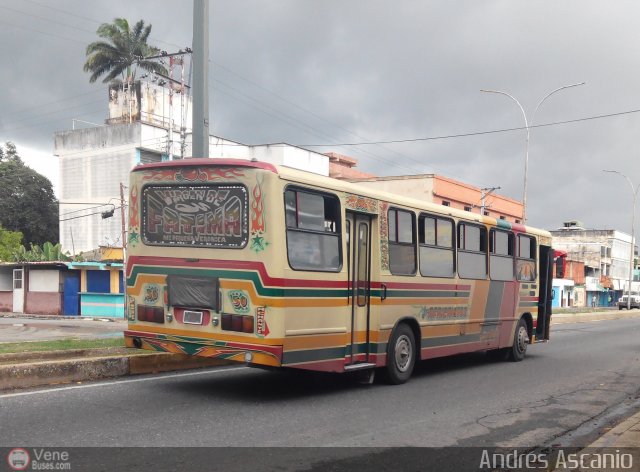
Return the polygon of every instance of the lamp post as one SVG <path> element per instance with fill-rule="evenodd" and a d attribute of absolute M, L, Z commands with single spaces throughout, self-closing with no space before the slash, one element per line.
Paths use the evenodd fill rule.
<path fill-rule="evenodd" d="M 523 224 L 526 224 L 526 210 L 527 188 L 528 161 L 529 155 L 530 128 L 533 124 L 533 121 L 538 110 L 544 101 L 545 101 L 554 94 L 565 89 L 583 85 L 587 82 L 582 82 L 580 83 L 572 84 L 557 88 L 546 95 L 539 101 L 535 108 L 530 120 L 527 119 L 526 113 L 523 107 L 517 99 L 508 93 L 502 91 L 486 89 L 481 89 L 481 92 L 494 93 L 504 95 L 508 97 L 518 105 L 524 118 L 526 131 L 527 131 L 526 137 L 525 160 L 524 174 L 523 197 L 522 201 L 523 203 Z"/>
<path fill-rule="evenodd" d="M 627 297 L 627 309 L 630 310 L 631 306 L 631 286 L 633 278 L 634 243 L 635 230 L 635 210 L 638 191 L 640 190 L 640 184 L 635 188 L 630 178 L 626 175 L 618 171 L 612 170 L 603 170 L 603 172 L 614 173 L 620 175 L 626 179 L 631 188 L 633 196 L 631 227 L 631 243 L 630 254 L 629 273 Z"/>

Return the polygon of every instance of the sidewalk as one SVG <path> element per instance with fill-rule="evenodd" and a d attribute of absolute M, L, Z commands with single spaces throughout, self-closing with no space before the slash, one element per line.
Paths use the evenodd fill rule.
<path fill-rule="evenodd" d="M 9 313 L 2 313 L 0 317 L 0 343 L 8 343 L 38 341 L 48 341 L 72 338 L 81 339 L 91 339 L 117 337 L 121 337 L 123 332 L 127 325 L 125 319 L 66 317 L 25 315 Z"/>

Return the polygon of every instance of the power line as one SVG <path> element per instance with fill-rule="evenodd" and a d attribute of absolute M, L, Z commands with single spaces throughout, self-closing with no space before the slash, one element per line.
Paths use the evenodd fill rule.
<path fill-rule="evenodd" d="M 61 222 L 66 221 L 83 218 L 92 216 L 100 214 L 102 214 L 101 210 L 97 212 L 95 212 L 85 215 L 78 216 L 59 220 Z M 118 207 L 114 207 L 114 210 L 122 208 L 119 205 Z"/>
<path fill-rule="evenodd" d="M 34 28 L 30 28 L 12 23 L 0 20 L 0 24 L 3 24 L 7 26 L 20 29 L 24 29 L 24 30 L 41 34 L 54 37 L 56 38 L 74 42 L 86 45 L 86 42 L 71 38 L 66 37 L 59 35 L 38 30 Z"/>
<path fill-rule="evenodd" d="M 298 146 L 305 147 L 343 146 L 355 146 L 381 144 L 390 144 L 415 142 L 436 140 L 475 136 L 523 130 L 528 129 L 525 127 L 513 127 L 493 130 L 446 135 L 429 137 L 413 138 L 398 140 L 376 141 L 366 142 L 344 143 L 308 144 L 297 144 Z M 537 128 L 568 124 L 625 115 L 639 113 L 640 109 L 635 109 L 626 111 L 592 116 L 568 120 L 552 122 L 529 126 L 529 128 Z"/>

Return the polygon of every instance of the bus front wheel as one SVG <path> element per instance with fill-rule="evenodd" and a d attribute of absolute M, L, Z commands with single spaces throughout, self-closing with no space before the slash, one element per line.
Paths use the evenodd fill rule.
<path fill-rule="evenodd" d="M 529 336 L 526 322 L 522 317 L 516 326 L 513 345 L 509 351 L 509 360 L 516 362 L 522 361 L 526 355 L 527 347 L 529 343 Z"/>
<path fill-rule="evenodd" d="M 402 384 L 410 379 L 416 360 L 416 343 L 413 331 L 407 324 L 403 323 L 396 327 L 389 341 L 387 352 L 387 364 L 384 373 L 385 380 L 392 384 Z"/>

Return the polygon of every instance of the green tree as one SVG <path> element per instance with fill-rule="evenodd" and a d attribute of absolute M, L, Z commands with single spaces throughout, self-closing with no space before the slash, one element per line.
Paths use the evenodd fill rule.
<path fill-rule="evenodd" d="M 0 145 L 0 162 L 14 162 L 23 163 L 17 151 L 15 144 L 11 142 L 6 142 L 4 149 Z"/>
<path fill-rule="evenodd" d="M 12 143 L 6 143 L 0 159 L 0 225 L 7 230 L 21 232 L 24 239 L 24 244 L 42 244 L 47 241 L 58 242 L 59 238 L 59 211 L 58 202 L 54 194 L 51 181 L 45 177 L 24 164 Z"/>
<path fill-rule="evenodd" d="M 12 252 L 12 259 L 16 262 L 54 261 L 70 261 L 72 260 L 69 254 L 62 251 L 61 245 L 59 243 L 54 245 L 50 242 L 45 242 L 42 247 L 41 247 L 32 243 L 29 251 L 22 245 Z"/>
<path fill-rule="evenodd" d="M 87 46 L 86 53 L 88 57 L 84 66 L 84 72 L 91 72 L 90 82 L 94 83 L 99 77 L 106 75 L 102 82 L 107 83 L 113 81 L 120 75 L 124 81 L 134 81 L 137 67 L 150 72 L 167 74 L 166 68 L 161 64 L 152 60 L 145 59 L 145 57 L 160 54 L 160 49 L 150 46 L 147 42 L 152 26 L 150 25 L 145 26 L 144 21 L 140 20 L 131 28 L 127 20 L 123 18 L 115 18 L 112 24 L 104 23 L 97 28 L 97 35 L 105 41 L 96 41 Z"/>
<path fill-rule="evenodd" d="M 13 254 L 20 248 L 23 236 L 22 233 L 13 231 L 6 230 L 0 226 L 0 261 L 5 262 L 13 260 Z"/>

